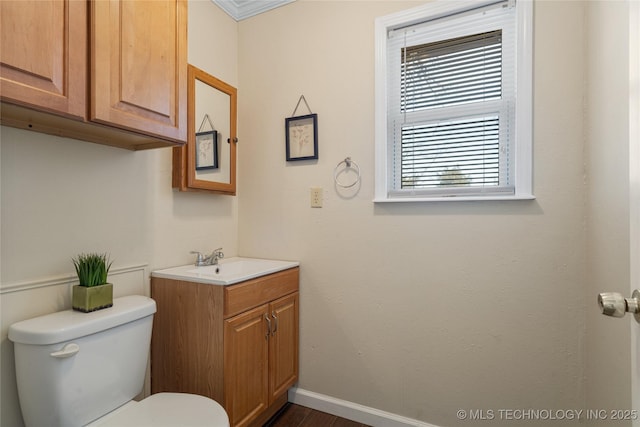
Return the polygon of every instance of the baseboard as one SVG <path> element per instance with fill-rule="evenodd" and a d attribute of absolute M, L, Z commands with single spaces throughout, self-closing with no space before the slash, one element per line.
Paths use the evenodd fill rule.
<path fill-rule="evenodd" d="M 354 421 L 376 427 L 438 427 L 438 426 L 376 409 L 329 396 L 298 388 L 293 388 L 289 390 L 289 402 L 334 415 Z"/>

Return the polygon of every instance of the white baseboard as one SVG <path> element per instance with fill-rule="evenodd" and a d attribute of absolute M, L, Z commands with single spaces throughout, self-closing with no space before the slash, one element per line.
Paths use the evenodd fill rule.
<path fill-rule="evenodd" d="M 354 421 L 376 427 L 439 427 L 432 424 L 427 423 L 351 402 L 321 394 L 298 388 L 293 388 L 289 390 L 288 397 L 289 402 L 334 415 Z"/>

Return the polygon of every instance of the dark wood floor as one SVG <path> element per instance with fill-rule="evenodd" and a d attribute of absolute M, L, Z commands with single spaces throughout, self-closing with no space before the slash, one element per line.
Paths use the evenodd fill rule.
<path fill-rule="evenodd" d="M 318 411 L 302 406 L 288 403 L 281 412 L 264 425 L 264 427 L 369 427 L 369 426 L 322 412 Z"/>

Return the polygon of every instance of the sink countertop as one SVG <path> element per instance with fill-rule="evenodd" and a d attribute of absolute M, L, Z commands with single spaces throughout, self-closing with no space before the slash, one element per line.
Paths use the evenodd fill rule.
<path fill-rule="evenodd" d="M 153 277 L 189 281 L 208 284 L 225 286 L 241 282 L 258 277 L 293 268 L 299 266 L 299 262 L 238 257 L 221 259 L 217 265 L 197 267 L 192 264 L 152 271 L 151 276 Z"/>

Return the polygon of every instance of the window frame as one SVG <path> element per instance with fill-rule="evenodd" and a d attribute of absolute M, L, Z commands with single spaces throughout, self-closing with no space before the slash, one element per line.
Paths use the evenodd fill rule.
<path fill-rule="evenodd" d="M 497 3 L 497 0 L 467 0 L 454 2 L 443 0 L 437 0 L 419 7 L 375 19 L 375 195 L 374 202 L 410 202 L 488 200 L 534 200 L 533 189 L 532 111 L 533 107 L 532 79 L 533 65 L 533 2 L 529 0 L 516 0 L 516 83 L 515 152 L 511 159 L 514 163 L 514 193 L 502 194 L 494 192 L 488 186 L 486 193 L 476 189 L 469 193 L 463 190 L 456 193 L 444 193 L 436 191 L 431 195 L 426 195 L 420 189 L 397 191 L 393 186 L 392 166 L 393 141 L 388 141 L 387 92 L 388 88 L 387 73 L 387 36 L 389 31 L 427 21 L 441 18 Z"/>

